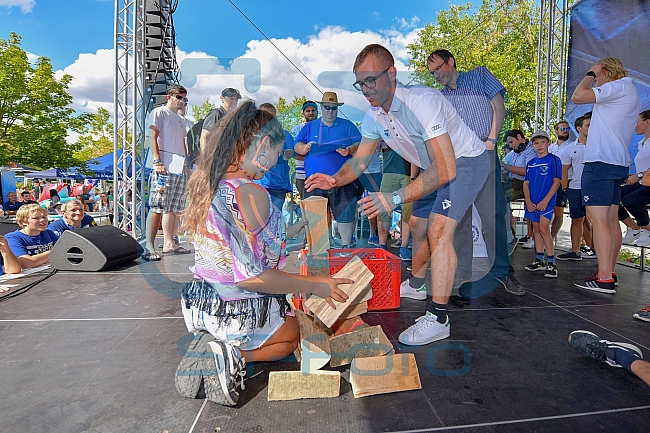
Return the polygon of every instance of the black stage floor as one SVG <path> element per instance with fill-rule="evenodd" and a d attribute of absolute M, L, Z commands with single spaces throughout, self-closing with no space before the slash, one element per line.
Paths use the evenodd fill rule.
<path fill-rule="evenodd" d="M 181 398 L 174 388 L 174 373 L 188 335 L 180 314 L 179 291 L 191 277 L 188 271 L 193 256 L 166 256 L 160 263 L 139 262 L 111 272 L 81 274 L 60 272 L 19 297 L 0 303 L 0 432 L 332 432 L 464 431 L 475 432 L 647 432 L 650 428 L 650 388 L 623 369 L 612 368 L 580 355 L 567 344 L 567 334 L 576 329 L 588 329 L 610 340 L 634 342 L 650 358 L 650 324 L 632 319 L 633 312 L 650 303 L 650 273 L 619 266 L 620 289 L 616 295 L 592 293 L 573 287 L 572 280 L 590 274 L 597 264 L 594 260 L 559 263 L 559 279 L 551 280 L 522 269 L 532 260 L 532 253 L 518 248 L 513 257 L 518 277 L 528 290 L 526 297 L 511 296 L 501 288 L 481 299 L 450 304 L 451 339 L 415 349 L 398 345 L 397 334 L 425 311 L 427 302 L 403 300 L 400 310 L 365 314 L 366 322 L 381 325 L 398 350 L 415 352 L 422 383 L 422 390 L 354 399 L 349 383 L 343 381 L 340 398 L 268 403 L 266 396 L 269 370 L 299 369 L 297 362 L 262 363 L 249 367 L 245 390 L 236 408 L 227 408 L 206 401 Z M 21 285 L 37 279 L 36 275 L 12 281 Z"/>

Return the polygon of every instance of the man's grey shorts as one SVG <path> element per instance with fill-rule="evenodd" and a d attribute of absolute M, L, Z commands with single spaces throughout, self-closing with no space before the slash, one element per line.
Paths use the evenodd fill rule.
<path fill-rule="evenodd" d="M 427 218 L 430 213 L 440 214 L 460 222 L 469 208 L 474 202 L 478 194 L 486 182 L 490 169 L 490 160 L 489 155 L 487 151 L 476 157 L 463 157 L 456 159 L 456 177 L 450 182 L 444 185 L 435 192 L 424 198 L 414 202 L 413 216 Z M 435 200 L 426 199 L 435 194 Z"/>

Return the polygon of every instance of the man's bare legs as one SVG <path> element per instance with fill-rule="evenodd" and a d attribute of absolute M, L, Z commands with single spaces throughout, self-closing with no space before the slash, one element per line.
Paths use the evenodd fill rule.
<path fill-rule="evenodd" d="M 417 217 L 412 215 L 409 222 L 410 230 L 413 241 L 413 248 L 412 269 L 411 276 L 418 278 L 425 278 L 431 253 L 428 240 L 427 231 L 429 225 L 427 219 Z"/>
<path fill-rule="evenodd" d="M 580 252 L 581 241 L 583 234 L 584 217 L 579 218 L 571 218 L 571 226 L 570 230 L 572 251 L 576 253 Z"/>
<path fill-rule="evenodd" d="M 427 240 L 431 251 L 433 300 L 437 304 L 448 304 L 457 267 L 457 259 L 453 244 L 454 231 L 459 223 L 453 219 L 437 214 L 432 213 L 429 219 L 430 227 Z"/>
<path fill-rule="evenodd" d="M 176 233 L 178 229 L 178 222 L 179 218 L 177 214 L 171 212 L 167 212 L 162 215 L 162 224 L 164 240 L 163 245 L 163 252 L 172 251 L 178 247 L 178 245 L 174 243 L 173 237 Z"/>
<path fill-rule="evenodd" d="M 149 211 L 147 218 L 146 225 L 146 250 L 150 253 L 155 257 L 158 256 L 155 250 L 154 242 L 159 228 L 161 223 L 162 218 L 162 214 Z"/>
<path fill-rule="evenodd" d="M 594 246 L 598 256 L 598 272 L 600 280 L 611 280 L 615 267 L 622 241 L 622 236 L 618 220 L 618 206 L 613 205 L 609 206 L 587 206 L 587 218 L 591 221 L 593 229 L 593 236 Z"/>
<path fill-rule="evenodd" d="M 563 223 L 564 211 L 564 207 L 554 206 L 554 214 L 551 227 L 551 235 L 553 239 L 556 239 L 557 235 L 559 232 Z"/>
<path fill-rule="evenodd" d="M 650 363 L 646 361 L 640 360 L 635 360 L 631 365 L 631 371 L 648 385 L 650 386 Z"/>

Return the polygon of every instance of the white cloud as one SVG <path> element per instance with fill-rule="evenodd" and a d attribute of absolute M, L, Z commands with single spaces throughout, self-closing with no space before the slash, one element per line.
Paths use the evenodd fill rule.
<path fill-rule="evenodd" d="M 412 17 L 410 21 L 408 21 L 405 18 L 401 17 L 395 17 L 394 19 L 397 23 L 399 28 L 403 30 L 410 30 L 415 28 L 419 26 L 420 25 L 420 21 L 419 17 L 416 16 Z"/>
<path fill-rule="evenodd" d="M 336 90 L 340 100 L 346 103 L 341 111 L 353 120 L 360 120 L 361 114 L 368 106 L 366 99 L 351 86 L 354 80 L 351 70 L 357 53 L 367 44 L 379 43 L 389 48 L 396 58 L 396 64 L 402 82 L 408 82 L 408 54 L 405 47 L 416 39 L 418 28 L 407 31 L 394 28 L 379 33 L 373 31 L 351 32 L 340 27 L 333 26 L 320 29 L 304 43 L 293 38 L 273 39 L 273 43 L 322 91 Z M 219 97 L 225 86 L 239 89 L 243 96 L 252 98 L 259 102 L 276 102 L 280 96 L 290 100 L 295 96 L 305 96 L 309 99 L 318 100 L 322 94 L 266 40 L 251 40 L 245 53 L 237 59 L 239 65 L 232 68 L 252 70 L 250 65 L 259 62 L 260 74 L 258 87 L 253 79 L 245 82 L 243 73 L 229 74 L 230 65 L 220 65 L 219 60 L 204 52 L 187 52 L 177 49 L 177 60 L 181 67 L 182 77 L 181 84 L 188 88 L 189 105 L 202 103 L 207 97 L 212 103 L 220 105 Z M 74 98 L 74 109 L 95 112 L 101 106 L 112 112 L 113 94 L 114 50 L 99 50 L 95 53 L 81 54 L 75 62 L 56 74 L 60 77 L 64 72 L 73 76 L 70 91 Z"/>
<path fill-rule="evenodd" d="M 33 9 L 35 5 L 35 0 L 0 0 L 0 6 L 3 6 L 9 9 L 16 6 L 20 7 L 22 13 L 27 14 L 25 13 L 30 13 Z"/>

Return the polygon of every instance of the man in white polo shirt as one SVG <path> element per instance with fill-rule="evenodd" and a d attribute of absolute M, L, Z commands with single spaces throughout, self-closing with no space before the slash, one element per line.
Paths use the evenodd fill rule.
<path fill-rule="evenodd" d="M 628 168 L 631 162 L 628 148 L 640 109 L 640 102 L 636 88 L 619 59 L 613 58 L 604 58 L 593 65 L 576 88 L 571 99 L 575 104 L 593 104 L 592 118 L 584 155 L 584 166 L 581 185 L 582 199 L 587 211 L 587 217 L 593 224 L 594 245 L 598 256 L 598 273 L 573 283 L 578 287 L 603 293 L 616 294 L 614 275 L 615 267 L 622 241 L 622 237 L 618 219 L 618 209 L 621 199 L 621 184 L 628 178 Z"/>
<path fill-rule="evenodd" d="M 353 86 L 363 93 L 370 104 L 361 128 L 363 138 L 354 158 L 350 160 L 333 176 L 314 174 L 307 179 L 305 187 L 327 189 L 353 182 L 368 165 L 380 140 L 384 141 L 403 158 L 425 170 L 417 179 L 392 194 L 380 192 L 372 193 L 358 202 L 369 218 L 381 212 L 391 212 L 398 204 L 414 201 L 412 215 L 416 220 L 412 228 L 415 255 L 427 254 L 431 257 L 433 298 L 428 311 L 398 337 L 400 342 L 409 345 L 422 345 L 450 337 L 450 322 L 447 316 L 447 307 L 457 265 L 457 259 L 453 246 L 454 231 L 486 182 L 490 166 L 485 144 L 463 122 L 447 99 L 437 90 L 424 86 L 405 87 L 396 80 L 397 72 L 392 54 L 381 45 L 373 44 L 365 47 L 356 58 L 353 70 L 358 81 Z"/>

